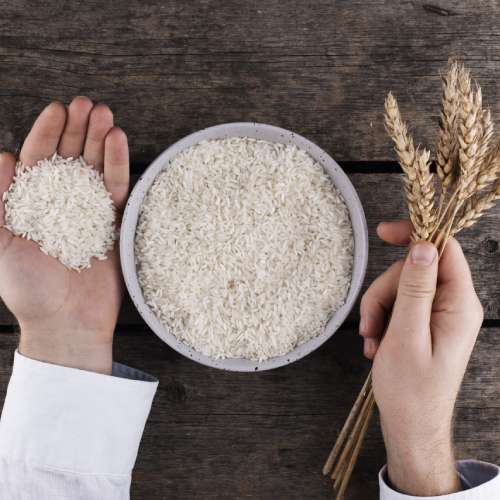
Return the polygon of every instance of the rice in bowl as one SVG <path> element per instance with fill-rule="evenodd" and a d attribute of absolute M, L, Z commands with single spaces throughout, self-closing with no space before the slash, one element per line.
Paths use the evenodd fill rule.
<path fill-rule="evenodd" d="M 349 291 L 353 262 L 353 233 L 348 210 L 342 197 L 321 165 L 297 146 L 246 138 L 232 137 L 201 142 L 182 151 L 157 175 L 142 204 L 135 235 L 135 258 L 138 279 L 145 301 L 158 318 L 176 337 L 196 350 L 212 358 L 241 358 L 260 361 L 285 354 L 319 334 L 331 316 L 344 302 Z"/>

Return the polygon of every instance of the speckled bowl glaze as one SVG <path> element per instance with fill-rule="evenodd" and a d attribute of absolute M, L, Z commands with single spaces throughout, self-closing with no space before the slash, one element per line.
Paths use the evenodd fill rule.
<path fill-rule="evenodd" d="M 368 256 L 368 235 L 365 216 L 359 197 L 347 176 L 336 162 L 328 154 L 306 138 L 285 129 L 265 124 L 240 122 L 218 125 L 198 131 L 180 140 L 168 148 L 154 160 L 138 181 L 129 198 L 124 214 L 121 229 L 120 242 L 121 264 L 126 285 L 130 295 L 139 313 L 151 329 L 166 343 L 181 354 L 197 362 L 211 367 L 233 371 L 251 372 L 272 369 L 289 364 L 302 358 L 319 347 L 335 333 L 350 312 L 360 291 L 364 279 Z M 222 139 L 229 137 L 248 137 L 286 144 L 293 144 L 306 151 L 323 166 L 341 193 L 348 207 L 353 229 L 354 247 L 353 273 L 349 292 L 345 304 L 334 313 L 321 334 L 299 346 L 285 355 L 258 362 L 240 358 L 213 359 L 196 351 L 175 337 L 157 318 L 145 301 L 137 278 L 134 251 L 134 240 L 141 205 L 146 194 L 159 172 L 168 166 L 170 161 L 181 151 L 204 140 Z"/>

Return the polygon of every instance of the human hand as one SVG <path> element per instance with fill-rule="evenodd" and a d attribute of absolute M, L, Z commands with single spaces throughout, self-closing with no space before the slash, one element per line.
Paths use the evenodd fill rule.
<path fill-rule="evenodd" d="M 374 359 L 372 376 L 375 397 L 380 413 L 382 429 L 386 446 L 389 478 L 394 487 L 403 493 L 419 496 L 441 495 L 461 491 L 460 483 L 455 470 L 452 442 L 452 419 L 455 402 L 483 317 L 483 311 L 474 289 L 468 265 L 458 242 L 450 239 L 439 262 L 436 249 L 432 244 L 423 242 L 413 245 L 407 258 L 392 265 L 386 272 L 376 279 L 364 295 L 361 302 L 360 334 L 364 336 L 365 356 Z M 410 240 L 410 225 L 405 221 L 379 224 L 378 234 L 384 241 L 394 244 L 408 244 Z"/>
<path fill-rule="evenodd" d="M 2 226 L 4 222 L 4 209 L 1 198 L 12 182 L 15 168 L 15 157 L 9 153 L 1 153 L 0 161 L 0 296 L 18 320 L 21 331 L 19 350 L 23 355 L 47 362 L 109 374 L 112 366 L 112 338 L 120 306 L 123 286 L 119 264 L 118 244 L 108 255 L 108 259 L 104 261 L 93 259 L 91 268 L 79 273 L 66 267 L 53 258 L 42 253 L 37 243 L 15 236 Z M 33 165 L 39 160 L 53 155 L 56 151 L 64 157 L 83 155 L 85 161 L 104 174 L 104 182 L 118 210 L 123 208 L 128 193 L 129 181 L 129 163 L 127 137 L 122 130 L 113 126 L 113 114 L 105 104 L 95 105 L 87 97 L 76 97 L 67 108 L 61 103 L 53 102 L 44 109 L 36 120 L 22 147 L 19 158 L 25 165 Z"/>

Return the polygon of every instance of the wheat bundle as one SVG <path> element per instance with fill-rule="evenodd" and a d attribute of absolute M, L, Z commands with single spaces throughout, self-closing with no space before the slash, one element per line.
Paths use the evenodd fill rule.
<path fill-rule="evenodd" d="M 446 74 L 442 80 L 443 86 L 439 133 L 436 151 L 436 174 L 431 172 L 430 151 L 416 147 L 406 124 L 402 119 L 396 99 L 390 92 L 385 101 L 385 127 L 394 145 L 403 173 L 403 183 L 407 201 L 409 215 L 413 228 L 411 237 L 414 242 L 424 240 L 435 244 L 441 255 L 449 238 L 462 230 L 471 226 L 500 199 L 500 140 L 493 141 L 493 124 L 489 110 L 483 108 L 481 87 L 471 81 L 470 72 L 459 62 L 451 60 Z M 337 500 L 343 497 L 355 464 L 375 406 L 370 373 L 323 468 L 323 473 L 332 477 Z"/>

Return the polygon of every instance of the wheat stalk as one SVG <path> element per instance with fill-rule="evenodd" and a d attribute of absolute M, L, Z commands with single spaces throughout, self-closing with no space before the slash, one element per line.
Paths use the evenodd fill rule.
<path fill-rule="evenodd" d="M 385 102 L 385 123 L 386 129 L 393 141 L 395 150 L 404 174 L 403 180 L 407 199 L 410 218 L 413 224 L 412 239 L 427 239 L 436 221 L 436 215 L 434 207 L 435 190 L 434 185 L 434 176 L 430 172 L 430 152 L 426 150 L 421 151 L 415 148 L 413 139 L 409 133 L 406 124 L 402 119 L 397 102 L 393 95 L 389 93 Z"/>
<path fill-rule="evenodd" d="M 483 108 L 481 88 L 477 85 L 473 88 L 469 72 L 461 63 L 451 62 L 443 79 L 442 107 L 440 115 L 440 127 L 436 155 L 436 167 L 439 186 L 439 204 L 436 210 L 435 176 L 430 172 L 430 154 L 428 150 L 416 147 L 406 124 L 402 119 L 396 99 L 390 92 L 385 101 L 385 127 L 393 142 L 403 173 L 403 182 L 412 228 L 412 241 L 426 240 L 436 244 L 440 257 L 449 237 L 474 224 L 500 199 L 500 139 L 492 147 L 493 127 L 490 110 Z M 337 500 L 343 497 L 367 429 L 374 406 L 371 371 L 333 448 L 323 469 L 325 475 L 332 473 Z"/>
<path fill-rule="evenodd" d="M 437 215 L 434 205 L 435 194 L 434 179 L 434 175 L 430 173 L 430 151 L 425 149 L 417 154 L 415 164 L 415 168 L 417 172 L 417 178 L 414 184 L 414 195 L 411 201 L 412 207 L 415 211 L 414 205 L 416 205 L 418 213 L 420 214 L 418 218 L 420 223 L 415 229 L 415 240 L 427 240 L 434 228 L 437 219 Z"/>
<path fill-rule="evenodd" d="M 474 92 L 469 72 L 462 64 L 457 64 L 456 90 L 458 95 L 459 105 L 457 117 L 458 164 L 455 168 L 455 189 L 444 207 L 440 206 L 438 219 L 431 234 L 430 241 L 440 244 L 448 238 L 455 218 L 463 208 L 464 203 L 477 189 L 477 182 L 481 175 L 481 168 L 488 157 L 490 142 L 493 131 L 493 124 L 489 110 L 484 111 L 482 107 L 482 94 L 481 89 L 477 84 Z"/>
<path fill-rule="evenodd" d="M 479 192 L 492 185 L 498 178 L 500 174 L 500 141 L 497 141 L 493 147 L 489 146 L 488 151 L 484 156 L 478 173 L 475 179 L 472 191 L 475 193 Z"/>
<path fill-rule="evenodd" d="M 439 207 L 440 214 L 446 200 L 446 193 L 456 178 L 454 166 L 456 162 L 458 147 L 456 136 L 458 118 L 459 96 L 457 89 L 457 83 L 459 71 L 459 67 L 457 62 L 453 62 L 449 66 L 447 74 L 442 79 L 442 101 L 439 124 L 439 137 L 436 154 L 436 170 L 441 183 L 441 187 Z"/>
<path fill-rule="evenodd" d="M 406 175 L 405 180 L 405 186 L 408 188 L 411 182 L 417 177 L 413 167 L 416 155 L 416 150 L 414 146 L 413 139 L 409 133 L 406 124 L 402 119 L 396 99 L 390 91 L 385 101 L 385 126 L 387 131 L 394 143 L 394 148 L 397 154 L 403 171 Z"/>
<path fill-rule="evenodd" d="M 491 138 L 493 131 L 493 125 L 491 120 L 489 110 L 483 113 L 481 103 L 481 93 L 479 88 L 476 92 L 474 100 L 475 102 L 474 110 L 477 114 L 477 136 L 473 139 L 469 149 L 474 145 L 475 152 L 474 157 L 467 159 L 472 165 L 469 175 L 468 183 L 464 187 L 462 198 L 465 199 L 469 197 L 475 192 L 484 188 L 490 180 L 489 177 L 489 170 L 487 161 Z"/>
<path fill-rule="evenodd" d="M 462 229 L 470 227 L 476 223 L 487 210 L 491 209 L 500 198 L 500 183 L 498 180 L 493 187 L 493 189 L 485 195 L 483 194 L 477 194 L 472 198 L 468 200 L 462 215 L 455 223 L 452 230 L 453 235 L 461 231 Z"/>
<path fill-rule="evenodd" d="M 482 95 L 480 87 L 476 87 L 476 92 L 472 91 L 470 75 L 466 70 L 460 73 L 458 80 L 458 87 L 460 94 L 460 101 L 458 134 L 459 148 L 458 152 L 459 164 L 459 178 L 457 190 L 457 205 L 461 203 L 469 196 L 474 188 L 473 182 L 478 173 L 481 162 L 482 116 Z"/>

